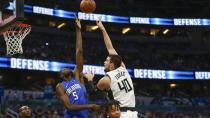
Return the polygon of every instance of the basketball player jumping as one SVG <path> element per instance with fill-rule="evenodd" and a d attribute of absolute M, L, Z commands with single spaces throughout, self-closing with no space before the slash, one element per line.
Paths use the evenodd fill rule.
<path fill-rule="evenodd" d="M 133 84 L 130 76 L 125 66 L 120 57 L 115 50 L 112 45 L 112 43 L 108 34 L 101 21 L 101 16 L 99 19 L 99 22 L 96 22 L 96 23 L 102 32 L 103 34 L 105 44 L 109 54 L 104 63 L 105 70 L 106 74 L 103 78 L 100 79 L 95 88 L 100 90 L 111 89 L 113 96 L 114 99 L 120 102 L 121 118 L 137 118 L 137 116 L 138 112 L 134 111 L 135 105 L 135 97 Z M 89 83 L 90 82 L 93 80 L 94 74 L 91 74 L 89 70 L 84 76 L 88 79 Z"/>
<path fill-rule="evenodd" d="M 57 84 L 56 89 L 57 94 L 62 102 L 65 106 L 66 107 L 65 114 L 64 118 L 88 118 L 87 115 L 87 109 L 99 110 L 100 107 L 98 105 L 92 104 L 88 104 L 88 100 L 86 94 L 86 89 L 84 86 L 84 82 L 82 76 L 79 75 L 82 73 L 83 67 L 83 54 L 82 45 L 81 26 L 80 22 L 77 18 L 75 14 L 76 30 L 76 66 L 74 69 L 74 74 L 71 69 L 67 68 L 62 69 L 60 72 L 60 76 L 63 80 L 63 82 Z"/>

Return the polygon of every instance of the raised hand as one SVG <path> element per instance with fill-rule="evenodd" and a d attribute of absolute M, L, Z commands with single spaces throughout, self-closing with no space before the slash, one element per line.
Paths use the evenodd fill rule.
<path fill-rule="evenodd" d="M 75 23 L 77 28 L 81 29 L 81 25 L 80 20 L 79 21 L 77 17 L 74 13 L 75 19 Z"/>
<path fill-rule="evenodd" d="M 90 70 L 88 68 L 88 72 L 85 74 L 84 75 L 85 78 L 89 80 L 87 81 L 93 81 L 93 79 L 95 75 L 95 73 L 91 74 Z"/>
<path fill-rule="evenodd" d="M 99 30 L 105 30 L 105 29 L 102 23 L 101 18 L 102 17 L 99 17 L 99 21 L 96 21 L 97 26 L 101 29 Z"/>

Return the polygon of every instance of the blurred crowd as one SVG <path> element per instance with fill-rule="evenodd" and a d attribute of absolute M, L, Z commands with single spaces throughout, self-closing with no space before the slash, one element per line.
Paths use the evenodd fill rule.
<path fill-rule="evenodd" d="M 38 106 L 34 108 L 31 108 L 31 118 L 63 118 L 64 114 L 64 108 L 56 108 L 52 106 L 47 108 L 43 108 L 39 106 Z M 3 114 L 5 115 L 1 118 L 10 118 L 10 116 L 4 112 L 7 112 L 7 110 L 12 110 L 17 114 L 19 114 L 19 110 L 21 106 L 19 105 L 13 106 L 15 105 L 11 105 L 4 111 L 3 109 L 2 114 Z"/>
<path fill-rule="evenodd" d="M 158 112 L 147 110 L 148 111 L 143 111 L 139 110 L 138 112 L 139 118 L 208 118 L 210 117 L 210 113 L 208 112 L 203 112 L 199 111 L 195 112 Z M 64 108 L 56 108 L 52 106 L 48 108 L 42 108 L 38 106 L 34 108 L 31 108 L 31 118 L 63 118 L 64 116 Z M 19 108 L 22 106 L 18 105 L 16 106 L 10 105 L 7 109 L 7 110 L 0 112 L 2 113 L 2 117 L 0 118 L 12 118 L 6 113 L 7 111 L 8 110 L 12 110 L 16 113 L 19 114 Z M 88 114 L 88 118 L 99 118 L 97 114 L 96 116 L 93 112 L 89 111 Z M 101 116 L 100 118 L 102 118 Z"/>
<path fill-rule="evenodd" d="M 160 94 L 158 91 L 160 90 L 150 89 L 146 89 L 135 90 L 136 100 L 136 107 L 140 114 L 140 118 L 206 118 L 210 117 L 209 109 L 210 101 L 209 96 L 204 97 L 200 96 L 194 96 L 189 97 L 186 93 L 182 93 L 173 95 L 172 89 L 166 90 L 166 93 Z M 35 91 L 15 90 L 11 90 L 5 89 L 7 90 L 1 90 L 0 94 L 1 107 L 0 105 L 1 110 L 0 114 L 3 114 L 4 118 L 10 118 L 7 113 L 8 112 L 8 108 L 13 111 L 17 114 L 19 113 L 18 109 L 23 105 L 27 105 L 31 107 L 32 113 L 32 118 L 63 118 L 64 110 L 65 109 L 57 97 L 55 93 L 49 94 L 49 91 L 41 92 Z M 89 95 L 89 101 L 96 103 L 102 103 L 107 102 L 107 93 L 101 93 L 99 94 L 95 93 L 95 95 Z M 94 112 L 88 111 L 89 118 L 98 118 Z M 177 90 L 176 90 L 176 93 L 182 92 Z M 155 95 L 154 92 L 158 92 Z M 50 95 L 52 97 L 46 97 Z M 49 87 L 44 87 L 47 88 Z"/>
<path fill-rule="evenodd" d="M 168 112 L 162 112 L 164 113 L 156 112 L 147 111 L 143 113 L 149 118 L 208 118 L 210 117 L 210 113 L 206 113 L 202 112 L 193 113 L 187 112 L 189 113 L 184 113 L 178 112 L 180 113 Z"/>
<path fill-rule="evenodd" d="M 159 90 L 155 89 L 140 89 L 135 91 L 136 98 L 136 102 L 137 106 L 145 106 L 154 105 L 171 106 L 176 105 L 195 106 L 206 106 L 210 105 L 210 96 L 206 94 L 202 95 L 200 94 L 196 96 L 191 96 L 187 93 L 184 92 L 180 90 L 173 91 L 170 89 L 166 90 L 165 93 L 161 93 Z M 30 101 L 34 101 L 34 104 L 41 101 L 44 102 L 49 101 L 49 104 L 45 105 L 46 106 L 53 104 L 55 104 L 60 105 L 58 97 L 55 92 L 50 93 L 35 91 L 14 90 L 8 89 L 4 89 L 6 90 L 1 90 L 0 99 L 1 97 L 0 101 L 5 102 L 15 101 L 19 101 L 19 103 L 27 104 Z M 88 98 L 90 102 L 91 101 L 99 103 L 103 103 L 109 100 L 109 94 L 105 92 L 97 92 L 93 94 L 88 94 Z"/>
<path fill-rule="evenodd" d="M 156 97 L 154 96 L 159 97 L 157 96 L 166 97 L 183 97 L 181 96 L 190 97 L 210 97 L 209 86 L 204 85 L 200 84 L 197 84 L 196 87 L 184 85 L 185 83 L 178 85 L 181 87 L 172 88 L 168 87 L 152 88 L 153 87 L 149 88 L 144 86 L 145 87 L 140 87 L 135 89 L 137 90 L 135 92 L 141 96 L 148 97 Z M 139 86 L 141 86 L 140 84 Z M 199 88 L 196 88 L 197 87 Z"/>

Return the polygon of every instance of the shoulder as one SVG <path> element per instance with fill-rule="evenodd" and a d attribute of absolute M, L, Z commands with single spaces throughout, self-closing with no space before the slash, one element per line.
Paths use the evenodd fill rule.
<path fill-rule="evenodd" d="M 100 79 L 97 85 L 97 87 L 101 90 L 103 90 L 107 88 L 110 88 L 110 85 L 111 81 L 109 77 L 108 76 L 104 76 L 104 77 Z"/>
<path fill-rule="evenodd" d="M 59 91 L 64 90 L 64 87 L 62 83 L 58 83 L 56 86 L 56 91 Z"/>
<path fill-rule="evenodd" d="M 103 78 L 99 80 L 101 84 L 109 84 L 111 80 L 112 79 L 108 76 L 104 76 Z"/>
<path fill-rule="evenodd" d="M 125 68 L 121 66 L 117 68 L 106 73 L 107 76 L 109 76 L 109 75 L 119 71 L 120 70 L 124 69 L 122 70 L 126 69 Z"/>
<path fill-rule="evenodd" d="M 125 67 L 121 66 L 116 69 L 127 69 Z"/>
<path fill-rule="evenodd" d="M 102 79 L 106 80 L 110 80 L 110 79 L 109 75 L 105 75 Z"/>
<path fill-rule="evenodd" d="M 126 70 L 127 72 L 127 69 L 125 67 L 121 66 L 120 65 L 119 70 L 124 70 L 122 71 Z"/>

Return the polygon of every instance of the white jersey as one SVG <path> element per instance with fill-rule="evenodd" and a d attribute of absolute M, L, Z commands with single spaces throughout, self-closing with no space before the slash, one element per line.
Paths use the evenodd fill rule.
<path fill-rule="evenodd" d="M 108 75 L 111 80 L 111 84 L 110 86 L 114 99 L 120 102 L 120 107 L 135 107 L 135 97 L 133 84 L 130 76 L 128 72 L 125 68 L 121 67 L 118 68 L 109 72 L 107 72 L 107 77 Z"/>

